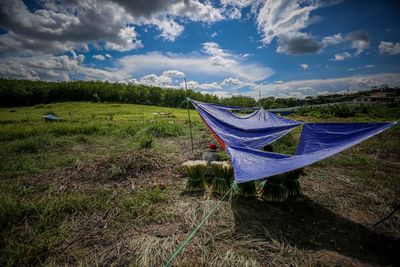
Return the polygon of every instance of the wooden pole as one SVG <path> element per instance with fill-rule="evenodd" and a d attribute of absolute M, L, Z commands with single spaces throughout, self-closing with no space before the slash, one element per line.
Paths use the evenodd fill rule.
<path fill-rule="evenodd" d="M 189 102 L 187 96 L 187 84 L 186 77 L 184 77 L 185 85 L 185 91 L 187 102 L 187 110 L 189 122 L 190 136 L 191 140 L 191 144 L 192 154 L 194 150 L 193 139 L 192 128 L 190 112 L 189 107 Z"/>

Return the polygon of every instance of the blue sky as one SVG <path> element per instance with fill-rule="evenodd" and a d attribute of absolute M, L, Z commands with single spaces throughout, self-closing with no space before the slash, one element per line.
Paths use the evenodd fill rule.
<path fill-rule="evenodd" d="M 373 86 L 384 84 L 400 86 L 400 5 L 396 1 L 278 0 L 270 1 L 232 0 L 210 1 L 188 0 L 154 0 L 142 1 L 110 0 L 52 1 L 44 0 L 36 1 L 6 0 L 0 2 L 0 77 L 40 80 L 107 80 L 113 82 L 136 83 L 166 87 L 179 88 L 183 86 L 183 76 L 187 78 L 189 87 L 200 92 L 216 94 L 222 97 L 241 94 L 257 97 L 259 91 L 265 96 L 290 97 L 302 98 L 310 96 L 366 90 Z"/>

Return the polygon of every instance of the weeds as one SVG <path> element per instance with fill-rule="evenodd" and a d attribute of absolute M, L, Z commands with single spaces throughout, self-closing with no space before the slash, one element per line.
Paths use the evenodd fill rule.
<path fill-rule="evenodd" d="M 149 123 L 149 125 L 144 128 L 142 134 L 144 134 L 148 136 L 159 137 L 167 137 L 172 136 L 176 137 L 179 136 L 183 134 L 183 130 L 182 126 L 178 124 L 173 121 L 159 120 Z"/>

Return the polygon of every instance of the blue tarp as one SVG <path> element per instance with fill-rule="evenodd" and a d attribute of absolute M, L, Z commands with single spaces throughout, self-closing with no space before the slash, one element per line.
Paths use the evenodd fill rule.
<path fill-rule="evenodd" d="M 303 123 L 287 119 L 266 111 L 263 109 L 259 109 L 248 115 L 242 116 L 233 113 L 230 108 L 227 108 L 215 105 L 198 102 L 191 100 L 194 106 L 207 125 L 220 140 L 223 146 L 245 146 L 260 149 L 276 140 L 290 131 L 297 126 Z"/>
<path fill-rule="evenodd" d="M 235 179 L 238 183 L 265 178 L 283 173 L 303 167 L 334 155 L 363 141 L 395 125 L 389 122 L 383 123 L 303 123 L 281 117 L 266 111 L 261 108 L 249 115 L 241 116 L 232 113 L 229 108 L 198 102 L 192 100 L 193 105 L 209 128 L 230 154 L 235 175 Z M 263 151 L 259 149 L 283 136 L 295 127 L 303 124 L 302 131 L 295 155 L 287 155 Z"/>
<path fill-rule="evenodd" d="M 44 118 L 46 120 L 59 120 L 59 117 L 56 116 L 51 114 L 46 114 L 48 115 L 43 115 L 42 118 Z"/>

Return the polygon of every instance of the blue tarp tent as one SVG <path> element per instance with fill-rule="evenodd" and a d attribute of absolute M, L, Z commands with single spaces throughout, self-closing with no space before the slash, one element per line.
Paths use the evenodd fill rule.
<path fill-rule="evenodd" d="M 224 107 L 191 100 L 204 122 L 214 136 L 230 155 L 235 174 L 235 179 L 238 183 L 265 178 L 283 173 L 303 167 L 334 155 L 363 141 L 391 127 L 395 124 L 390 122 L 380 123 L 305 123 L 287 119 L 276 115 L 261 108 L 248 115 L 242 116 L 235 114 L 232 110 L 241 110 L 238 108 Z M 262 151 L 263 147 L 273 142 L 289 132 L 294 128 L 303 124 L 302 131 L 295 155 L 287 155 Z"/>

